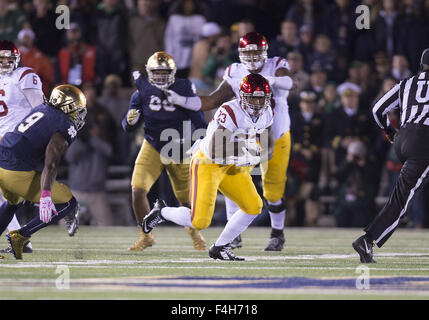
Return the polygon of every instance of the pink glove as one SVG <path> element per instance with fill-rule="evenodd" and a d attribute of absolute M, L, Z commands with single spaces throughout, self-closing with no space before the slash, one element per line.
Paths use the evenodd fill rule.
<path fill-rule="evenodd" d="M 51 196 L 51 192 L 48 190 L 43 190 L 41 194 L 40 202 L 39 207 L 39 217 L 41 221 L 45 223 L 49 223 L 51 221 L 52 217 L 52 211 L 55 215 L 59 215 L 58 214 L 52 201 Z"/>

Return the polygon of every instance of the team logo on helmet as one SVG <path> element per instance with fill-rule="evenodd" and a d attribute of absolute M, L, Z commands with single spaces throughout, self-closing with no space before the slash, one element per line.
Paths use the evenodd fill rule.
<path fill-rule="evenodd" d="M 148 75 L 148 79 L 150 83 L 160 89 L 167 89 L 170 85 L 174 83 L 175 79 L 176 70 L 177 70 L 176 64 L 174 60 L 170 55 L 162 51 L 160 51 L 153 54 L 148 60 L 146 66 L 146 70 Z"/>
<path fill-rule="evenodd" d="M 72 85 L 64 84 L 66 85 L 61 85 L 54 88 L 50 96 L 49 103 L 56 108 L 62 111 L 73 121 L 76 126 L 77 130 L 81 129 L 85 123 L 85 118 L 87 113 L 86 104 L 86 99 L 84 95 L 80 89 Z"/>

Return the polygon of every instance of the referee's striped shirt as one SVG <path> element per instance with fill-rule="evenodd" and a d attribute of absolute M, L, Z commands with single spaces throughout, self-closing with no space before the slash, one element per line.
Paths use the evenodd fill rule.
<path fill-rule="evenodd" d="M 375 120 L 383 130 L 389 126 L 388 112 L 399 107 L 401 116 L 400 121 L 401 127 L 408 123 L 420 124 L 429 126 L 429 73 L 427 71 L 403 80 L 397 84 L 380 98 L 373 107 L 373 113 Z"/>

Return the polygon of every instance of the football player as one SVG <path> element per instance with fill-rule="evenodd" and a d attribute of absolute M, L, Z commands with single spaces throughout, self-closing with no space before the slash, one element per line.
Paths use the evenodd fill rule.
<path fill-rule="evenodd" d="M 179 108 L 169 103 L 163 90 L 168 89 L 181 95 L 190 97 L 195 96 L 190 80 L 175 78 L 176 64 L 172 57 L 165 52 L 160 51 L 153 54 L 148 60 L 146 65 L 147 77 L 137 72 L 133 73 L 137 90 L 133 93 L 130 101 L 129 110 L 122 123 L 124 130 L 129 131 L 136 129 L 143 121 L 144 125 L 144 139 L 139 153 L 136 159 L 131 181 L 132 191 L 132 206 L 138 225 L 140 237 L 136 243 L 128 249 L 132 251 L 140 251 L 154 244 L 154 237 L 150 234 L 145 234 L 141 229 L 141 224 L 145 215 L 150 212 L 150 206 L 147 198 L 147 194 L 162 172 L 165 169 L 169 177 L 175 195 L 181 205 L 189 206 L 189 164 L 180 156 L 173 159 L 162 151 L 169 141 L 163 141 L 162 134 L 173 129 L 181 135 L 177 142 L 180 151 L 183 155 L 184 125 L 184 121 L 191 121 L 194 129 L 207 128 L 203 113 Z M 192 239 L 195 250 L 206 250 L 205 242 L 199 231 L 190 228 L 186 228 Z"/>
<path fill-rule="evenodd" d="M 0 139 L 8 132 L 13 130 L 17 123 L 21 121 L 25 115 L 29 113 L 32 108 L 39 105 L 44 102 L 44 97 L 42 89 L 42 84 L 39 77 L 32 69 L 24 67 L 18 67 L 20 59 L 20 53 L 16 46 L 10 41 L 0 40 Z M 8 227 L 9 231 L 19 229 L 20 225 L 15 214 Z M 32 252 L 32 246 L 30 241 L 25 246 L 24 252 Z M 0 251 L 3 252 L 12 252 L 10 247 Z M 0 204 L 6 201 L 0 194 Z"/>
<path fill-rule="evenodd" d="M 267 80 L 259 74 L 250 74 L 243 79 L 240 86 L 240 99 L 231 100 L 220 106 L 208 126 L 207 134 L 199 144 L 195 143 L 192 149 L 196 150 L 193 154 L 191 162 L 191 209 L 184 207 L 175 208 L 167 207 L 164 201 L 158 200 L 149 215 L 144 218 L 142 227 L 144 232 L 148 233 L 157 225 L 167 220 L 177 224 L 200 230 L 209 227 L 212 219 L 218 190 L 238 204 L 239 208 L 227 223 L 222 233 L 209 250 L 209 256 L 214 259 L 227 260 L 245 260 L 234 255 L 230 246 L 231 241 L 245 230 L 262 210 L 263 203 L 252 180 L 250 172 L 253 166 L 257 165 L 261 159 L 261 152 L 258 137 L 271 127 L 273 120 L 273 112 L 270 106 L 271 89 Z"/>
<path fill-rule="evenodd" d="M 267 58 L 268 45 L 265 37 L 256 32 L 250 32 L 240 38 L 238 49 L 241 63 L 233 63 L 226 69 L 221 84 L 211 95 L 185 99 L 173 92 L 168 92 L 170 102 L 191 110 L 209 110 L 215 108 L 232 97 L 239 98 L 239 85 L 242 78 L 249 73 L 260 74 L 266 78 L 272 86 L 275 112 L 272 129 L 275 140 L 274 151 L 273 155 L 268 162 L 261 165 L 262 173 L 263 197 L 267 200 L 272 229 L 269 242 L 264 251 L 282 251 L 285 241 L 283 230 L 285 218 L 285 206 L 282 198 L 284 193 L 291 146 L 290 125 L 290 119 L 287 102 L 288 95 L 293 86 L 293 82 L 287 61 L 280 57 Z M 226 197 L 227 218 L 229 219 L 239 207 Z M 232 247 L 241 247 L 241 236 L 232 242 Z"/>
<path fill-rule="evenodd" d="M 22 259 L 23 248 L 25 244 L 35 232 L 49 225 L 78 210 L 78 203 L 67 186 L 56 181 L 59 164 L 63 154 L 74 140 L 78 130 L 85 124 L 86 108 L 86 99 L 82 92 L 76 87 L 69 85 L 61 85 L 54 88 L 49 100 L 31 110 L 16 126 L 13 131 L 6 133 L 0 143 L 0 189 L 7 201 L 0 206 L 0 235 L 9 223 L 18 207 L 22 205 L 24 200 L 39 204 L 39 216 L 34 218 L 18 230 L 11 231 L 7 234 L 7 238 L 12 248 L 12 252 L 16 259 Z"/>

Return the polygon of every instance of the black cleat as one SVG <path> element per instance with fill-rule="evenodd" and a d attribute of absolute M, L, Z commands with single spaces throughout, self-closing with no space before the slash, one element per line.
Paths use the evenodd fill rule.
<path fill-rule="evenodd" d="M 355 251 L 359 254 L 361 263 L 376 263 L 376 262 L 373 258 L 373 252 L 372 247 L 373 249 L 373 243 L 368 242 L 365 237 L 366 236 L 362 236 L 355 240 L 352 244 L 352 245 Z"/>
<path fill-rule="evenodd" d="M 238 235 L 237 237 L 233 239 L 233 241 L 228 245 L 232 248 L 231 249 L 241 248 L 242 246 L 242 242 L 241 235 Z"/>
<path fill-rule="evenodd" d="M 23 251 L 23 253 L 31 253 L 33 252 L 32 248 L 31 243 L 29 240 L 25 245 Z M 10 245 L 6 248 L 2 249 L 0 249 L 0 253 L 13 253 L 12 247 Z"/>
<path fill-rule="evenodd" d="M 265 251 L 282 251 L 283 248 L 285 243 L 285 238 L 283 234 L 277 237 L 271 237 L 267 246 L 264 250 Z"/>
<path fill-rule="evenodd" d="M 70 213 L 64 217 L 64 221 L 66 222 L 67 230 L 69 236 L 72 237 L 74 236 L 78 229 L 79 223 L 79 216 L 80 208 L 79 203 L 75 211 Z"/>
<path fill-rule="evenodd" d="M 143 232 L 147 234 L 151 232 L 153 228 L 161 223 L 167 221 L 161 215 L 161 209 L 167 206 L 164 200 L 157 199 L 152 210 L 144 217 L 142 224 L 142 228 Z"/>
<path fill-rule="evenodd" d="M 243 261 L 246 259 L 235 256 L 230 250 L 232 248 L 228 245 L 220 246 L 215 246 L 214 244 L 210 247 L 209 252 L 209 256 L 214 259 L 234 261 Z"/>

